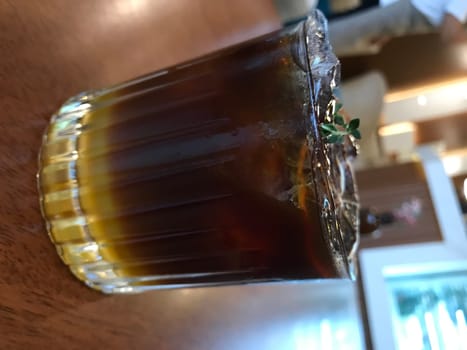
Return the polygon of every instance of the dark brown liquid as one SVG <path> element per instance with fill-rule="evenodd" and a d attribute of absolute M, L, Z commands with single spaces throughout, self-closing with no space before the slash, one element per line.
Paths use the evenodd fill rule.
<path fill-rule="evenodd" d="M 292 32 L 270 35 L 166 71 L 134 81 L 103 93 L 91 100 L 92 108 L 83 119 L 79 147 L 78 175 L 83 210 L 89 220 L 90 233 L 100 247 L 100 253 L 119 277 L 157 276 L 157 280 L 139 281 L 135 285 L 219 283 L 258 280 L 336 277 L 337 273 L 321 229 L 320 209 L 315 201 L 307 135 L 310 128 L 310 91 L 306 69 L 300 64 L 297 54 L 302 44 Z"/>

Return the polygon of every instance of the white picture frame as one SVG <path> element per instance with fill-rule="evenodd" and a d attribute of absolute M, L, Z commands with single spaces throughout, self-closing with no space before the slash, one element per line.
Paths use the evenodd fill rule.
<path fill-rule="evenodd" d="M 419 157 L 425 172 L 426 179 L 441 232 L 442 240 L 437 242 L 431 242 L 364 249 L 359 252 L 360 267 L 371 340 L 374 349 L 383 350 L 397 349 L 392 320 L 391 296 L 387 283 L 387 278 L 391 276 L 413 275 L 428 272 L 444 272 L 451 271 L 467 264 L 467 242 L 465 228 L 459 204 L 451 181 L 444 171 L 443 165 L 435 150 L 427 145 L 418 149 Z"/>

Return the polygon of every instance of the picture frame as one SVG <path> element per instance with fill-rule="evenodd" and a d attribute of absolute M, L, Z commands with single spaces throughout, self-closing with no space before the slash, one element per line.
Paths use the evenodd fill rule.
<path fill-rule="evenodd" d="M 389 278 L 395 276 L 414 276 L 422 273 L 451 271 L 467 264 L 467 242 L 464 223 L 453 185 L 444 170 L 443 165 L 435 149 L 430 146 L 424 146 L 417 149 L 418 157 L 424 170 L 442 237 L 442 241 L 409 244 L 387 247 L 367 248 L 359 252 L 360 271 L 372 345 L 376 349 L 397 349 L 394 328 L 392 322 L 392 297 L 388 283 Z"/>

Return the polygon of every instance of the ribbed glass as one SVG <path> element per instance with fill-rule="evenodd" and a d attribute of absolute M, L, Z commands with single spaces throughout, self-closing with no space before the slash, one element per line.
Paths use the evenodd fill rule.
<path fill-rule="evenodd" d="M 334 105 L 331 90 L 336 81 L 338 65 L 327 44 L 325 22 L 318 12 L 295 28 L 283 30 L 193 61 L 157 72 L 111 88 L 82 94 L 67 101 L 53 117 L 44 139 L 40 156 L 39 185 L 41 205 L 49 234 L 61 258 L 74 275 L 91 287 L 107 293 L 139 292 L 148 289 L 292 279 L 349 277 L 356 239 L 358 202 L 347 159 L 349 145 L 333 149 L 321 143 L 317 125 L 328 116 Z"/>

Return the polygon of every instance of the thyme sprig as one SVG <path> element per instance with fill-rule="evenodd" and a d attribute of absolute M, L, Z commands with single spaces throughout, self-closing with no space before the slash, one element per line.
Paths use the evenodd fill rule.
<path fill-rule="evenodd" d="M 342 143 L 345 136 L 350 135 L 357 139 L 361 139 L 361 134 L 359 130 L 360 122 L 359 118 L 352 119 L 346 124 L 345 119 L 341 113 L 342 105 L 343 104 L 337 103 L 335 107 L 335 111 L 332 117 L 332 121 L 329 123 L 323 123 L 319 125 L 320 131 L 322 136 L 327 143 Z"/>

